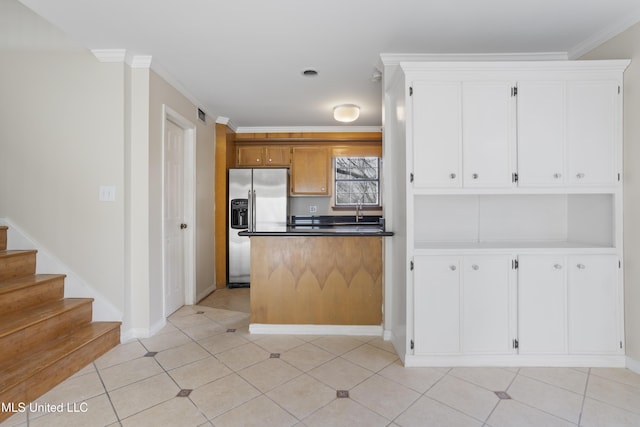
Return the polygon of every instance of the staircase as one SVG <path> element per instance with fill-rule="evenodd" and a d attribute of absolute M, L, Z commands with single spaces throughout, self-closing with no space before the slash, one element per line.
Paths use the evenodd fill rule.
<path fill-rule="evenodd" d="M 7 250 L 7 226 L 0 226 L 0 403 L 14 402 L 17 409 L 19 402 L 28 404 L 118 344 L 120 337 L 120 322 L 92 322 L 92 298 L 64 298 L 64 275 L 46 274 L 36 274 L 36 250 Z M 0 411 L 0 422 L 14 414 Z"/>

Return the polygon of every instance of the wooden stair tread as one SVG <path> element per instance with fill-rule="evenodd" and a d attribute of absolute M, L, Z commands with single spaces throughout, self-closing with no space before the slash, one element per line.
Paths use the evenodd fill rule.
<path fill-rule="evenodd" d="M 83 304 L 91 304 L 94 298 L 66 298 L 61 300 L 53 301 L 27 308 L 21 311 L 10 313 L 0 316 L 0 338 L 7 336 L 18 331 L 47 320 L 67 311 L 69 311 Z"/>
<path fill-rule="evenodd" d="M 20 256 L 24 254 L 33 253 L 37 253 L 37 250 L 4 250 L 0 251 L 0 258 L 7 258 L 15 256 Z"/>
<path fill-rule="evenodd" d="M 48 342 L 46 346 L 34 352 L 25 355 L 18 360 L 10 360 L 0 365 L 0 394 L 8 388 L 20 383 L 71 354 L 115 329 L 119 329 L 121 322 L 94 322 L 82 326 L 69 334 L 52 341 Z"/>
<path fill-rule="evenodd" d="M 63 274 L 33 274 L 12 279 L 0 282 L 0 295 L 7 293 L 12 292 L 32 286 L 36 286 L 45 283 L 49 281 L 67 277 Z"/>

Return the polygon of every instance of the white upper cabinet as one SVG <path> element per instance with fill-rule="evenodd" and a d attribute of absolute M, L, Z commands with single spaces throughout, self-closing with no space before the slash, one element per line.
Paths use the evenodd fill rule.
<path fill-rule="evenodd" d="M 517 104 L 518 119 L 517 128 L 518 164 L 519 186 L 552 186 L 563 185 L 567 182 L 566 163 L 566 83 L 562 81 L 527 81 L 518 83 Z"/>
<path fill-rule="evenodd" d="M 512 186 L 515 160 L 514 118 L 515 114 L 514 103 L 511 90 L 515 85 L 511 82 L 464 82 L 462 88 L 463 169 L 464 173 L 464 187 L 504 187 Z"/>
<path fill-rule="evenodd" d="M 603 185 L 615 183 L 618 179 L 618 165 L 616 160 L 619 156 L 620 127 L 620 99 L 618 81 L 573 81 L 568 83 L 567 94 L 567 131 L 569 174 L 569 183 L 576 185 Z"/>
<path fill-rule="evenodd" d="M 462 181 L 461 172 L 462 129 L 461 124 L 461 82 L 418 82 L 413 87 L 413 121 L 414 161 L 413 168 L 415 186 L 420 187 L 431 187 L 448 188 L 461 186 Z"/>

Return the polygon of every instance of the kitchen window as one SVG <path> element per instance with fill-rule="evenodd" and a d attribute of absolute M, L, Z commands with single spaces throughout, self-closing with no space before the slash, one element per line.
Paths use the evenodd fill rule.
<path fill-rule="evenodd" d="M 380 157 L 335 157 L 334 162 L 335 190 L 335 206 L 339 207 L 352 206 L 359 204 L 363 206 L 379 206 L 380 170 Z"/>

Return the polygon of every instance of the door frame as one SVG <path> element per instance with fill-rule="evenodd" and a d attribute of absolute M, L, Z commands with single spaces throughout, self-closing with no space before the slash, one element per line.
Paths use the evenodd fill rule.
<path fill-rule="evenodd" d="M 166 250 L 165 241 L 165 199 L 166 195 L 165 180 L 166 123 L 168 119 L 182 129 L 184 133 L 184 216 L 185 222 L 188 226 L 184 234 L 185 301 L 185 305 L 195 305 L 195 230 L 196 220 L 195 197 L 195 156 L 196 128 L 195 124 L 178 113 L 165 104 L 162 105 L 162 194 L 161 208 L 162 236 L 162 295 L 164 319 L 172 313 L 167 313 L 166 297 L 167 287 L 167 279 L 165 275 Z"/>

